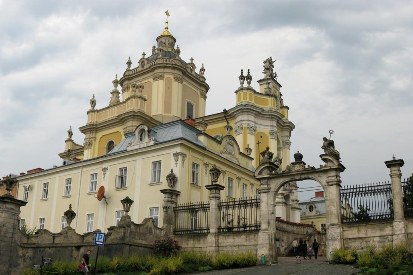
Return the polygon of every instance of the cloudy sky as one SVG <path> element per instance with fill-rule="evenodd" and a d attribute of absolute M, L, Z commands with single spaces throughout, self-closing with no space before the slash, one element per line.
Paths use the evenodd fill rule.
<path fill-rule="evenodd" d="M 115 74 L 123 75 L 129 55 L 135 64 L 143 52 L 150 53 L 156 38 L 163 29 L 166 9 L 170 11 L 170 29 L 181 49 L 181 57 L 186 60 L 193 57 L 198 67 L 203 63 L 206 69 L 205 75 L 210 86 L 207 102 L 207 115 L 233 106 L 235 102 L 234 91 L 239 86 L 238 77 L 241 69 L 251 69 L 254 82 L 262 77 L 262 61 L 271 56 L 277 60 L 275 65 L 285 102 L 290 108 L 290 119 L 297 126 L 292 135 L 292 153 L 298 150 L 303 153 L 305 163 L 319 167 L 322 136 L 327 136 L 330 129 L 334 130 L 333 138 L 347 169 L 342 176 L 344 185 L 388 180 L 388 170 L 383 162 L 395 156 L 404 159 L 403 176 L 412 175 L 413 169 L 413 3 L 409 1 L 293 1 L 225 1 L 219 0 L 197 1 L 64 1 L 0 0 L 0 155 L 0 175 L 22 172 L 37 167 L 48 168 L 62 163 L 57 154 L 63 151 L 69 125 L 74 128 L 74 140 L 82 145 L 84 136 L 76 129 L 85 124 L 90 97 L 95 93 L 98 108 L 107 106 Z"/>

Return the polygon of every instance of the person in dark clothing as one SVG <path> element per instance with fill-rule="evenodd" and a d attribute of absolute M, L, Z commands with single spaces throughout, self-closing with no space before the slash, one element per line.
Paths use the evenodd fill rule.
<path fill-rule="evenodd" d="M 303 244 L 303 240 L 301 239 L 299 239 L 297 250 L 296 259 L 297 263 L 301 263 L 301 259 L 300 257 L 302 254 Z"/>
<path fill-rule="evenodd" d="M 312 247 L 314 251 L 314 254 L 316 260 L 318 255 L 319 244 L 315 238 L 314 241 L 312 245 Z"/>
<path fill-rule="evenodd" d="M 303 243 L 302 248 L 301 252 L 302 250 L 302 255 L 304 259 L 305 260 L 306 260 L 307 252 L 308 248 L 307 243 L 304 239 Z"/>
<path fill-rule="evenodd" d="M 90 262 L 90 258 L 91 250 L 89 250 L 91 249 L 87 250 L 87 252 L 83 255 L 81 264 L 82 268 L 82 270 L 81 271 L 86 274 L 87 273 L 89 272 L 90 265 L 89 260 Z"/>

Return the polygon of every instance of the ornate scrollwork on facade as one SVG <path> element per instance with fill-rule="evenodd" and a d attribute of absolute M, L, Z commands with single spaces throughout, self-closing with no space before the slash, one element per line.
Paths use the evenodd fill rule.
<path fill-rule="evenodd" d="M 248 133 L 252 135 L 254 135 L 257 129 L 256 125 L 254 124 L 250 124 L 249 122 L 248 127 Z"/>
<path fill-rule="evenodd" d="M 269 135 L 270 139 L 276 139 L 277 137 L 277 130 L 275 129 L 271 129 L 273 130 L 269 130 Z"/>
<path fill-rule="evenodd" d="M 174 155 L 173 156 L 175 163 L 176 168 L 178 165 L 179 158 L 181 157 L 182 165 L 183 166 L 187 157 L 187 155 L 185 153 L 181 152 L 176 152 L 172 154 Z"/>
<path fill-rule="evenodd" d="M 223 150 L 220 153 L 222 154 L 229 155 L 233 157 L 235 156 L 235 151 L 236 153 L 235 147 L 235 143 L 230 140 L 226 140 L 226 142 L 225 142 Z"/>
<path fill-rule="evenodd" d="M 181 76 L 175 75 L 174 78 L 175 81 L 179 83 L 183 83 L 183 77 Z"/>
<path fill-rule="evenodd" d="M 209 163 L 208 162 L 204 162 L 203 164 L 205 169 L 205 175 L 209 174 L 208 173 L 209 167 Z"/>
<path fill-rule="evenodd" d="M 289 148 L 291 145 L 291 141 L 288 139 L 284 140 L 283 139 L 282 144 L 283 148 Z"/>
<path fill-rule="evenodd" d="M 84 145 L 84 149 L 89 149 L 91 148 L 93 144 L 93 140 L 95 139 L 92 138 L 85 138 Z"/>
<path fill-rule="evenodd" d="M 155 81 L 159 80 L 163 80 L 164 78 L 164 74 L 156 74 L 153 76 L 153 80 Z"/>
<path fill-rule="evenodd" d="M 236 124 L 235 127 L 234 132 L 237 137 L 239 135 L 242 134 L 243 129 L 243 125 L 240 123 Z"/>

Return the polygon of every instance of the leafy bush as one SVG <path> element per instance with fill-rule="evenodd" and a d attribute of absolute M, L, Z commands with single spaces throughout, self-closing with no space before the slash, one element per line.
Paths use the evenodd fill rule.
<path fill-rule="evenodd" d="M 166 238 L 159 240 L 155 241 L 154 246 L 154 251 L 155 255 L 157 255 L 165 257 L 169 257 L 177 254 L 181 247 L 179 246 L 178 242 L 170 237 L 166 237 Z"/>
<path fill-rule="evenodd" d="M 223 269 L 237 267 L 243 267 L 256 265 L 257 261 L 257 258 L 255 254 L 251 252 L 233 253 L 232 254 L 223 252 L 225 253 L 220 253 L 215 255 L 213 263 L 213 267 L 217 269 Z"/>
<path fill-rule="evenodd" d="M 179 257 L 172 257 L 168 258 L 159 258 L 159 260 L 153 267 L 149 274 L 154 275 L 173 274 L 177 274 L 183 270 L 184 265 L 183 260 Z"/>
<path fill-rule="evenodd" d="M 356 262 L 357 258 L 357 253 L 355 249 L 337 249 L 333 251 L 332 256 L 330 262 L 334 264 L 352 264 Z"/>
<path fill-rule="evenodd" d="M 400 266 L 408 264 L 409 258 L 409 253 L 407 247 L 404 245 L 398 245 L 393 247 L 392 245 L 387 245 L 380 249 L 378 251 L 372 247 L 369 248 L 365 251 L 359 253 L 359 259 L 357 263 L 361 267 L 371 268 L 388 269 L 393 269 Z"/>

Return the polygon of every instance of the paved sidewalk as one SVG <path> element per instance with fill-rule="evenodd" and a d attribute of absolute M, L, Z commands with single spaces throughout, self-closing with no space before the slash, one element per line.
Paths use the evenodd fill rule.
<path fill-rule="evenodd" d="M 278 263 L 273 265 L 267 266 L 258 266 L 246 268 L 232 269 L 223 270 L 199 273 L 196 273 L 196 275 L 206 274 L 207 275 L 220 275 L 235 274 L 250 275 L 273 274 L 282 275 L 286 274 L 291 275 L 297 274 L 302 275 L 347 275 L 356 274 L 359 270 L 349 265 L 334 265 L 327 262 L 325 257 L 319 257 L 316 261 L 314 258 L 311 260 L 302 260 L 301 263 L 297 263 L 295 257 L 280 257 Z"/>

